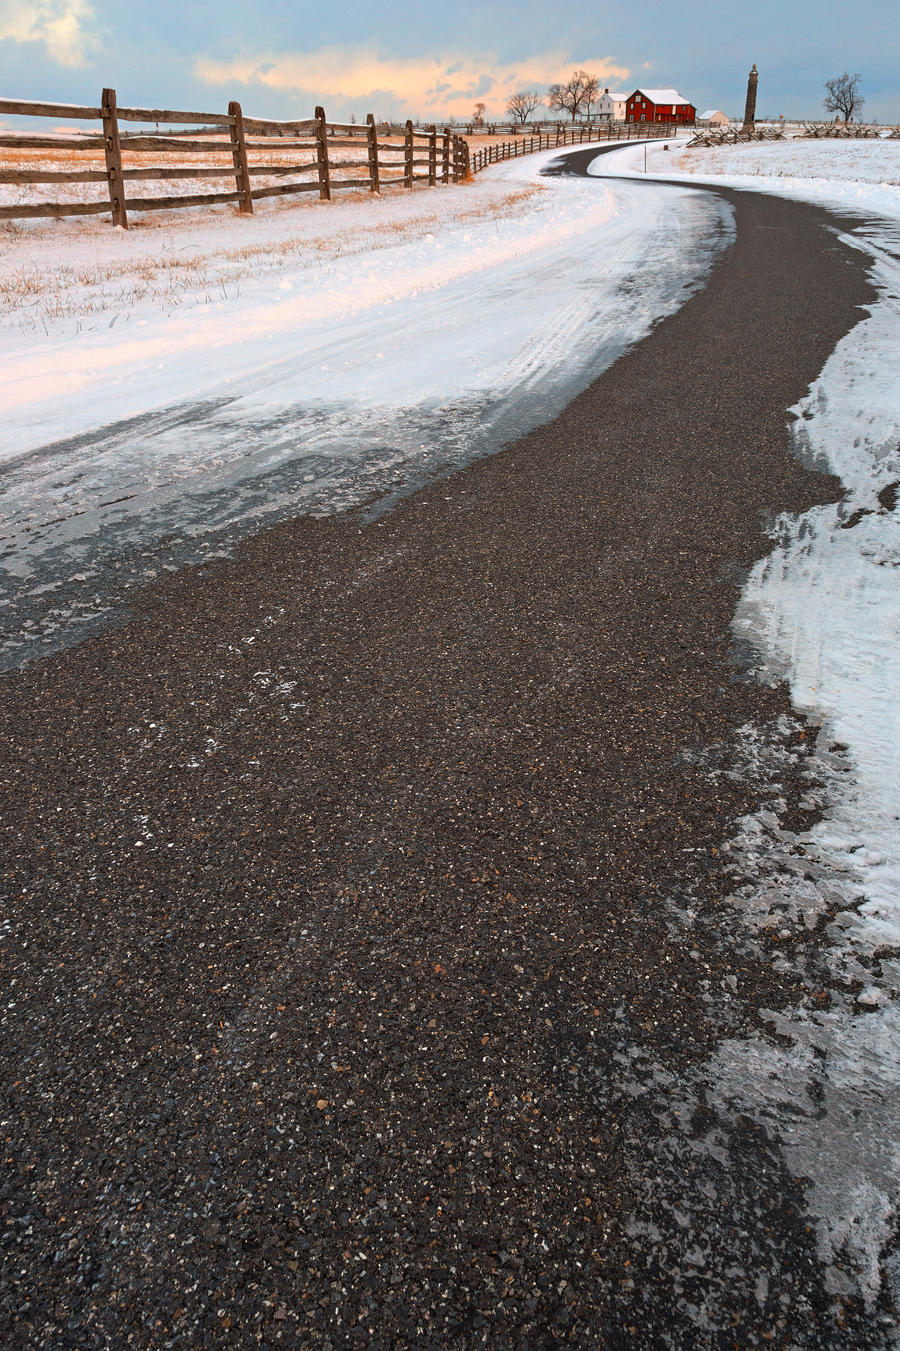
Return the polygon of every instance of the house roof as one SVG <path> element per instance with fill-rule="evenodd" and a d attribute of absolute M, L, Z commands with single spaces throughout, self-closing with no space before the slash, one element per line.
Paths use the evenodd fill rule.
<path fill-rule="evenodd" d="M 612 100 L 618 102 L 626 102 L 629 96 L 627 93 L 608 90 L 604 90 L 604 94 L 600 97 L 607 96 Z"/>
<path fill-rule="evenodd" d="M 634 94 L 641 94 L 650 102 L 656 104 L 687 104 L 691 106 L 689 101 L 672 88 L 664 89 L 652 89 L 638 88 Z"/>
<path fill-rule="evenodd" d="M 714 116 L 718 115 L 721 116 L 725 116 L 721 109 L 713 108 L 704 111 L 699 114 L 698 120 L 708 120 Z"/>

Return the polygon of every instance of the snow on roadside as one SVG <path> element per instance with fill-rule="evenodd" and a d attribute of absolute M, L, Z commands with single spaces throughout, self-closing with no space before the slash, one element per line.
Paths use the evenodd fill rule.
<path fill-rule="evenodd" d="M 634 187 L 572 180 L 546 185 L 538 172 L 554 151 L 515 161 L 465 187 L 238 218 L 198 219 L 124 233 L 100 228 L 27 234 L 25 258 L 36 270 L 60 263 L 70 269 L 62 307 L 25 331 L 9 325 L 0 337 L 0 399 L 6 467 L 0 481 L 0 556 L 10 582 L 0 586 L 10 633 L 4 662 L 86 631 L 107 605 L 108 559 L 129 554 L 129 586 L 282 516 L 342 510 L 489 451 L 553 416 L 588 382 L 687 298 L 730 235 L 731 210 L 711 197 L 667 191 L 634 229 Z M 197 259 L 200 289 L 187 270 L 178 304 L 165 287 L 159 257 Z M 113 277 L 80 279 L 79 267 L 91 268 L 101 237 L 118 269 Z M 0 268 L 24 265 L 20 247 L 0 256 Z M 146 272 L 144 294 L 122 293 Z M 168 537 L 165 560 L 153 552 L 161 536 Z"/>
<path fill-rule="evenodd" d="M 793 414 L 797 455 L 842 477 L 845 501 L 775 522 L 773 552 L 752 571 L 735 618 L 735 632 L 754 651 L 760 679 L 789 681 L 794 705 L 818 731 L 817 751 L 806 767 L 807 793 L 800 805 L 822 817 L 805 832 L 785 828 L 776 773 L 769 808 L 744 822 L 729 846 L 735 880 L 734 906 L 759 930 L 790 941 L 822 925 L 829 941 L 822 960 L 837 988 L 826 1011 L 811 1006 L 769 1015 L 773 1036 L 725 1042 L 699 1075 L 722 1113 L 751 1115 L 779 1139 L 790 1175 L 802 1177 L 834 1306 L 857 1297 L 873 1313 L 883 1296 L 900 1305 L 900 1264 L 894 1247 L 900 1211 L 900 750 L 900 140 L 794 142 L 647 153 L 647 175 L 763 191 L 830 206 L 861 220 L 842 240 L 870 255 L 879 300 L 838 346 Z M 758 776 L 767 759 L 788 763 L 791 726 L 746 733 L 745 770 Z M 613 164 L 597 160 L 591 172 L 644 177 L 642 152 L 628 151 Z M 887 1318 L 885 1345 L 900 1345 L 897 1327 Z M 793 965 L 786 954 L 775 963 L 787 971 Z"/>
<path fill-rule="evenodd" d="M 536 182 L 539 156 L 533 156 L 529 170 L 506 183 L 498 175 L 458 190 L 340 204 L 319 210 L 277 211 L 242 221 L 231 215 L 124 233 L 93 223 L 53 233 L 45 228 L 13 236 L 0 245 L 0 288 L 20 286 L 26 297 L 0 335 L 0 406 L 4 419 L 3 457 L 9 457 L 169 403 L 243 391 L 251 374 L 281 357 L 302 363 L 304 398 L 332 397 L 334 380 L 321 380 L 316 356 L 341 324 L 358 324 L 392 306 L 395 329 L 408 302 L 458 283 L 476 287 L 503 265 L 539 270 L 563 252 L 587 254 L 593 246 L 620 249 L 629 198 L 617 190 L 593 191 L 583 183 L 550 193 Z M 496 371 L 452 356 L 428 376 L 435 393 L 446 394 L 476 379 L 480 387 L 493 387 Z M 519 293 L 506 306 L 506 359 L 521 339 L 539 336 L 529 302 Z M 388 350 L 377 378 L 377 397 L 394 404 L 391 377 L 399 361 Z M 31 319 L 28 297 L 49 284 L 57 296 L 55 313 L 38 302 L 31 332 L 21 330 Z M 642 261 L 657 222 L 652 219 L 628 262 Z M 362 352 L 346 365 L 365 381 L 371 371 Z M 565 289 L 564 305 L 572 301 L 578 282 Z M 570 348 L 577 351 L 580 334 L 576 320 Z"/>

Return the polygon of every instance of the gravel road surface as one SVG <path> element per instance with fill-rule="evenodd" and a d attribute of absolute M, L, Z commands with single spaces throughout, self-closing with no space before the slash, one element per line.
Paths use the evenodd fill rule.
<path fill-rule="evenodd" d="M 0 1339 L 5 1347 L 602 1348 L 877 1347 L 889 1315 L 827 1290 L 797 1180 L 785 1174 L 776 1145 L 749 1121 L 724 1124 L 682 1085 L 723 1037 L 752 1033 L 760 1010 L 788 1005 L 799 991 L 729 919 L 720 850 L 737 816 L 758 807 L 761 790 L 745 777 L 709 774 L 709 747 L 730 745 L 738 728 L 789 712 L 787 693 L 745 679 L 728 629 L 743 574 L 765 550 L 764 516 L 836 498 L 840 486 L 792 458 L 786 416 L 872 294 L 863 259 L 838 241 L 834 220 L 816 208 L 748 193 L 732 195 L 738 234 L 705 287 L 545 427 L 377 515 L 286 522 L 246 542 L 234 559 L 179 573 L 144 595 L 133 622 L 2 681 L 3 1027 Z M 803 729 L 791 741 L 802 768 Z"/>

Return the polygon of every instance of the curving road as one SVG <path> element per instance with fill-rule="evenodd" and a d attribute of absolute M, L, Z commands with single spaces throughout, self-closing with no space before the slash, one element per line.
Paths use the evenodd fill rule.
<path fill-rule="evenodd" d="M 791 964 L 749 942 L 729 909 L 721 843 L 766 794 L 796 819 L 807 742 L 783 691 L 743 679 L 729 632 L 741 575 L 765 549 L 762 515 L 834 498 L 839 486 L 793 459 L 785 418 L 872 294 L 864 265 L 822 210 L 749 193 L 727 193 L 737 232 L 704 287 L 542 428 L 401 501 L 379 520 L 297 518 L 247 540 L 234 558 L 176 575 L 146 594 L 134 622 L 5 680 L 2 705 L 5 1045 L 3 1093 L 5 1258 L 0 1325 L 5 1345 L 69 1347 L 300 1347 L 887 1347 L 895 1310 L 861 1299 L 854 1271 L 823 1267 L 801 1189 L 766 1131 L 709 1094 L 702 1067 L 729 1039 L 756 1034 L 762 1010 L 830 996 L 813 937 L 791 939 Z M 777 786 L 735 771 L 737 728 L 766 727 L 784 755 Z M 566 156 L 581 168 L 596 150 Z"/>

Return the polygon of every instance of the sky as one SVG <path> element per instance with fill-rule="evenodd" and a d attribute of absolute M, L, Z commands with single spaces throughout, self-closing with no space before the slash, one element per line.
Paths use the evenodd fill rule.
<path fill-rule="evenodd" d="M 487 104 L 487 118 L 501 119 L 508 95 L 523 88 L 545 89 L 579 67 L 599 76 L 602 88 L 675 87 L 699 109 L 720 108 L 730 115 L 742 115 L 748 70 L 755 61 L 760 71 L 758 116 L 821 117 L 824 80 L 845 71 L 861 73 L 865 119 L 900 123 L 900 55 L 895 0 L 817 0 L 759 0 L 751 5 L 693 0 L 625 6 L 618 0 L 571 0 L 562 9 L 543 0 L 446 0 L 437 7 L 401 0 L 386 4 L 357 0 L 328 4 L 294 0 L 140 0 L 0 0 L 0 97 L 96 105 L 103 87 L 114 87 L 120 104 L 224 112 L 230 99 L 239 99 L 245 114 L 286 118 L 308 117 L 319 103 L 333 120 L 412 117 L 423 122 L 470 118 L 477 100 Z"/>

